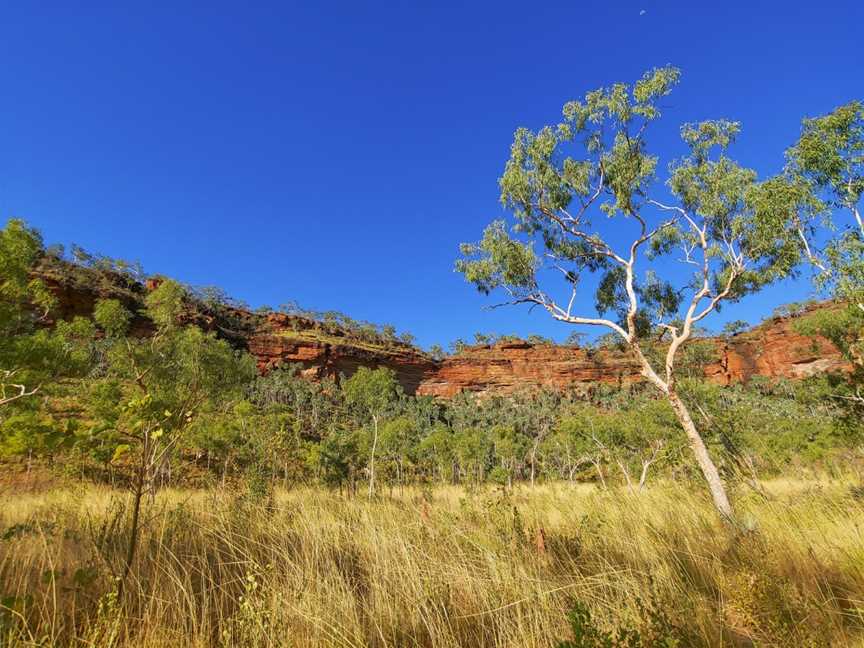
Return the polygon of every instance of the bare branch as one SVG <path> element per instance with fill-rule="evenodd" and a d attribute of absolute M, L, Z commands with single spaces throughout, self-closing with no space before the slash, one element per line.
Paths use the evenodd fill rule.
<path fill-rule="evenodd" d="M 17 374 L 19 370 L 15 369 L 13 370 L 2 370 L 3 377 L 0 383 L 0 406 L 5 405 L 16 400 L 36 394 L 40 390 L 40 385 L 28 391 L 25 385 L 16 383 L 8 382 Z M 11 390 L 18 392 L 10 396 L 7 395 L 7 390 Z"/>
<path fill-rule="evenodd" d="M 626 340 L 628 339 L 627 334 L 622 327 L 610 320 L 603 318 L 589 318 L 574 316 L 570 314 L 570 309 L 574 298 L 572 294 L 570 302 L 566 311 L 559 306 L 552 300 L 542 293 L 538 293 L 517 300 L 511 303 L 532 303 L 540 306 L 546 310 L 557 320 L 573 324 L 580 324 L 596 326 L 603 326 L 612 330 L 620 335 Z"/>

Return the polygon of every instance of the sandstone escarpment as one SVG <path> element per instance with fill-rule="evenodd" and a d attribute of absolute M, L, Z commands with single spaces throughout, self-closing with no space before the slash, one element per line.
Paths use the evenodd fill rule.
<path fill-rule="evenodd" d="M 621 385 L 642 379 L 637 361 L 628 352 L 611 349 L 589 349 L 514 341 L 470 348 L 438 362 L 414 346 L 396 341 L 364 340 L 339 327 L 298 316 L 275 313 L 260 316 L 238 307 L 224 306 L 218 309 L 190 308 L 189 321 L 210 330 L 255 356 L 260 370 L 265 373 L 279 366 L 293 365 L 311 379 L 352 375 L 360 366 L 392 368 L 406 393 L 450 397 L 462 391 L 504 393 L 527 387 L 565 388 L 579 384 L 601 383 Z M 802 335 L 795 330 L 793 318 L 773 318 L 749 331 L 729 338 L 717 337 L 698 341 L 707 353 L 701 368 L 708 380 L 725 385 L 748 380 L 756 376 L 799 379 L 822 372 L 844 372 L 850 368 L 833 345 L 825 339 Z M 152 324 L 142 313 L 144 295 L 155 286 L 109 279 L 100 283 L 73 281 L 56 272 L 45 272 L 40 275 L 57 298 L 56 319 L 91 315 L 97 299 L 108 297 L 120 299 L 134 314 L 132 334 L 145 336 L 153 330 Z M 830 304 L 810 308 L 831 308 Z"/>
<path fill-rule="evenodd" d="M 803 335 L 794 328 L 797 318 L 809 316 L 814 310 L 833 307 L 830 303 L 811 307 L 797 317 L 774 318 L 751 330 L 737 335 L 727 340 L 716 339 L 718 358 L 705 368 L 706 377 L 719 384 L 729 384 L 746 381 L 755 376 L 797 379 L 804 378 L 821 373 L 841 373 L 851 370 L 851 365 L 843 359 L 838 349 L 825 338 Z"/>
<path fill-rule="evenodd" d="M 450 396 L 462 391 L 487 392 L 509 392 L 524 386 L 539 386 L 562 388 L 581 383 L 625 384 L 643 379 L 636 359 L 626 351 L 606 350 L 589 350 L 564 346 L 542 345 L 534 346 L 523 342 L 469 348 L 460 355 L 443 360 L 435 374 L 420 385 L 419 394 Z M 845 372 L 851 369 L 834 346 L 825 338 L 805 336 L 795 330 L 796 317 L 776 318 L 769 320 L 751 330 L 728 338 L 718 337 L 692 341 L 704 348 L 705 356 L 702 370 L 707 379 L 717 384 L 726 385 L 747 381 L 755 376 L 798 379 L 821 373 Z M 798 317 L 807 317 L 813 310 L 833 307 L 828 303 L 811 307 Z"/>
<path fill-rule="evenodd" d="M 421 384 L 418 392 L 425 395 L 452 396 L 462 391 L 485 392 L 510 392 L 526 386 L 564 388 L 575 383 L 598 383 L 621 384 L 640 379 L 639 369 L 635 359 L 622 352 L 602 350 L 598 351 L 551 345 L 532 345 L 526 342 L 508 342 L 489 346 L 473 347 L 456 356 L 443 360 L 435 373 Z"/>
<path fill-rule="evenodd" d="M 421 384 L 438 370 L 439 365 L 427 355 L 412 346 L 402 344 L 386 346 L 354 340 L 343 332 L 306 319 L 275 313 L 267 316 L 258 329 L 247 339 L 247 349 L 256 357 L 259 369 L 265 372 L 279 366 L 290 364 L 300 367 L 301 374 L 311 378 L 350 376 L 362 365 L 372 368 L 385 367 L 392 369 L 406 393 L 418 393 Z"/>

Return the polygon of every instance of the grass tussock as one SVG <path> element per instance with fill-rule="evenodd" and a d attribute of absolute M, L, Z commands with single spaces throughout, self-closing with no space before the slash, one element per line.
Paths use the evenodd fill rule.
<path fill-rule="evenodd" d="M 2 498 L 0 507 L 0 646 L 401 646 L 550 647 L 569 640 L 568 646 L 864 646 L 864 504 L 842 484 L 777 482 L 768 501 L 739 493 L 742 528 L 724 528 L 705 499 L 678 485 L 659 485 L 641 497 L 554 484 L 507 494 L 496 490 L 468 493 L 451 487 L 370 501 L 312 489 L 280 494 L 267 504 L 213 492 L 162 492 L 148 509 L 146 528 L 130 582 L 118 601 L 112 576 L 121 570 L 128 512 L 121 493 L 90 488 Z"/>

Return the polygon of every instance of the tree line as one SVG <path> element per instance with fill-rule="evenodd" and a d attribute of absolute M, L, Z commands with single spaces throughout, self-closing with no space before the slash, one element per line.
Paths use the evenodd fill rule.
<path fill-rule="evenodd" d="M 351 376 L 312 382 L 290 365 L 259 376 L 252 356 L 184 321 L 195 296 L 177 282 L 164 280 L 146 295 L 141 314 L 153 323 L 152 335 L 132 335 L 129 327 L 135 313 L 114 297 L 98 300 L 91 316 L 44 325 L 55 303 L 52 295 L 32 271 L 45 251 L 39 234 L 20 221 L 11 221 L 0 233 L 0 262 L 3 270 L 0 357 L 5 376 L 0 411 L 0 454 L 30 461 L 63 459 L 64 469 L 74 474 L 130 487 L 137 503 L 163 486 L 188 483 L 233 486 L 239 481 L 264 493 L 277 484 L 318 483 L 356 493 L 362 483 L 368 494 L 409 484 L 451 483 L 472 486 L 489 482 L 510 486 L 550 479 L 624 484 L 634 490 L 643 490 L 654 473 L 691 476 L 693 468 L 676 433 L 675 410 L 652 393 L 649 384 L 575 386 L 569 389 L 522 389 L 510 394 L 477 395 L 465 392 L 447 400 L 405 394 L 391 369 L 362 367 Z M 853 447 L 860 425 L 850 409 L 855 403 L 855 385 L 829 376 L 798 383 L 755 381 L 746 386 L 722 388 L 701 382 L 702 364 L 709 359 L 691 344 L 676 369 L 683 397 L 698 410 L 710 446 L 720 455 L 724 475 L 781 471 L 788 462 L 831 462 Z M 657 359 L 659 350 L 646 343 L 646 355 Z"/>

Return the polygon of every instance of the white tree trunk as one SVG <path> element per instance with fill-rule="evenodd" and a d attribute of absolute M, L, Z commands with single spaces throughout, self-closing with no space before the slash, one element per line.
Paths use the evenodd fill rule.
<path fill-rule="evenodd" d="M 633 486 L 630 474 L 628 468 L 622 460 L 617 460 L 618 465 L 625 479 L 625 482 L 629 492 L 633 493 Z"/>
<path fill-rule="evenodd" d="M 688 438 L 689 443 L 709 488 L 714 505 L 723 517 L 730 521 L 733 517 L 733 511 L 728 499 L 726 492 L 718 471 L 684 403 L 673 390 L 666 394 L 674 411 Z"/>

